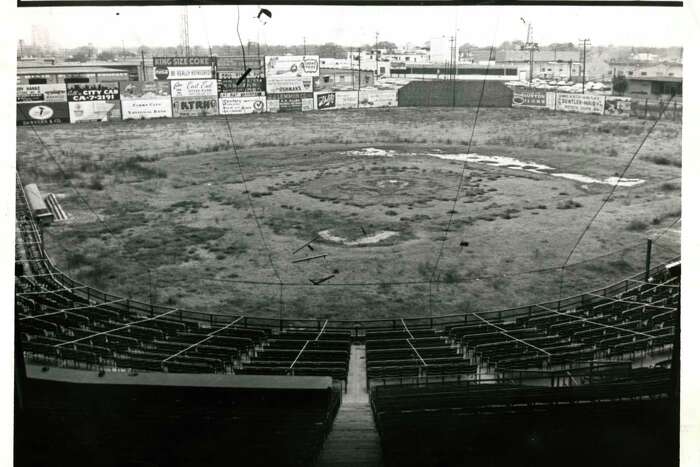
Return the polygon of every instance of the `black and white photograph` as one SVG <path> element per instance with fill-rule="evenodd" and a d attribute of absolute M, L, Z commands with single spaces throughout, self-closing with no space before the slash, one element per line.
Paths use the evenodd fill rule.
<path fill-rule="evenodd" d="M 447 3 L 237 4 L 226 2 L 19 2 L 8 9 L 3 51 L 5 148 L 2 215 L 6 217 L 7 284 L 6 343 L 6 464 L 21 467 L 285 467 L 667 467 L 700 465 L 697 350 L 698 233 L 694 225 L 699 196 L 697 54 L 700 39 L 700 5 L 692 1 Z"/>

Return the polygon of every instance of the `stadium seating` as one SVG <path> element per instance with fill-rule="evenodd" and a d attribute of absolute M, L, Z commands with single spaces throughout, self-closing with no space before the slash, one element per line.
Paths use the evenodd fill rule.
<path fill-rule="evenodd" d="M 556 388 L 499 384 L 454 383 L 446 384 L 377 386 L 372 389 L 371 402 L 381 437 L 385 466 L 466 465 L 489 465 L 498 466 L 521 465 L 556 466 L 563 465 L 630 465 L 653 466 L 673 458 L 677 432 L 672 416 L 670 392 L 670 370 L 654 369 L 653 374 L 636 372 L 628 378 L 572 387 Z"/>
<path fill-rule="evenodd" d="M 112 295 L 73 281 L 53 264 L 43 250 L 41 234 L 26 205 L 18 178 L 16 230 L 15 309 L 20 353 L 32 369 L 36 364 L 71 375 L 68 382 L 35 375 L 26 394 L 31 401 L 19 429 L 36 426 L 51 411 L 38 433 L 19 438 L 20 447 L 33 452 L 28 465 L 49 465 L 77 458 L 89 443 L 99 447 L 104 458 L 88 458 L 90 465 L 148 465 L 165 446 L 186 456 L 165 455 L 166 465 L 312 465 L 342 398 L 340 381 L 347 391 L 350 356 L 359 354 L 354 344 L 365 344 L 366 385 L 388 465 L 587 465 L 618 465 L 660 465 L 671 456 L 673 406 L 669 370 L 680 310 L 680 268 L 657 267 L 647 282 L 639 275 L 604 289 L 555 302 L 507 310 L 442 317 L 376 320 L 367 322 L 277 319 L 206 313 L 155 306 Z M 257 392 L 236 386 L 220 389 L 218 381 L 258 376 L 274 382 L 274 386 Z M 82 374 L 106 374 L 128 390 L 121 392 L 107 384 L 82 400 L 76 395 L 90 392 Z M 96 435 L 88 440 L 55 436 L 44 453 L 35 438 L 62 432 L 67 425 Z M 324 390 L 287 388 L 298 377 L 331 381 Z M 176 426 L 188 426 L 191 439 L 170 431 L 161 414 L 170 413 Z M 127 409 L 114 415 L 98 404 L 113 397 Z M 614 449 L 631 441 L 645 444 L 636 451 Z M 134 405 L 129 398 L 143 397 L 152 405 Z M 106 420 L 102 432 L 94 427 Z M 159 391 L 144 389 L 155 384 Z"/>
<path fill-rule="evenodd" d="M 18 466 L 54 465 L 90 465 L 115 467 L 143 465 L 163 467 L 220 466 L 235 465 L 258 466 L 304 466 L 313 465 L 338 409 L 341 395 L 328 378 L 291 379 L 286 383 L 259 377 L 241 377 L 233 375 L 197 375 L 193 378 L 189 375 L 143 373 L 133 376 L 118 372 L 101 376 L 95 372 L 55 369 L 43 372 L 38 368 L 30 367 L 24 394 L 25 406 L 16 421 L 16 452 L 23 454 L 15 459 Z M 183 364 L 182 368 L 196 372 L 197 366 Z"/>
<path fill-rule="evenodd" d="M 447 337 L 436 329 L 429 326 L 409 326 L 404 322 L 400 329 L 367 331 L 366 336 L 366 359 L 367 383 L 368 387 L 373 384 L 386 384 L 394 379 L 400 382 L 413 377 L 418 378 L 431 376 L 450 379 L 473 376 L 477 370 L 477 366 L 463 356 L 459 346 L 453 345 Z"/>

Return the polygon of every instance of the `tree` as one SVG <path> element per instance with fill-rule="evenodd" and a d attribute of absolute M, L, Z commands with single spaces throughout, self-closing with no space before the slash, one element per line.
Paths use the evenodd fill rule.
<path fill-rule="evenodd" d="M 385 49 L 389 51 L 389 53 L 391 53 L 397 49 L 397 47 L 395 43 L 388 41 L 379 41 L 376 45 L 378 49 Z"/>
<path fill-rule="evenodd" d="M 113 52 L 107 51 L 102 51 L 101 53 L 96 56 L 97 60 L 102 61 L 112 61 L 114 60 L 116 56 Z"/>
<path fill-rule="evenodd" d="M 613 77 L 612 81 L 612 85 L 614 93 L 618 95 L 624 94 L 627 90 L 629 85 L 627 78 L 622 74 L 618 74 Z"/>
<path fill-rule="evenodd" d="M 345 51 L 343 47 L 337 44 L 331 42 L 318 46 L 314 46 L 313 48 L 320 57 L 327 58 L 335 58 L 340 59 L 345 58 Z"/>
<path fill-rule="evenodd" d="M 477 49 L 478 47 L 470 43 L 466 43 L 459 46 L 459 53 L 461 54 L 465 54 L 469 52 L 473 49 Z"/>
<path fill-rule="evenodd" d="M 570 42 L 565 42 L 567 43 L 551 43 L 542 49 L 549 50 L 566 51 L 570 51 L 577 50 L 577 48 L 574 44 Z"/>

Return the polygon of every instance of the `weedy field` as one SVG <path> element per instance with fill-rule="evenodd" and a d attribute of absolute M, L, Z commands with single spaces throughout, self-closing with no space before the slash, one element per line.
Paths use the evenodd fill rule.
<path fill-rule="evenodd" d="M 43 192 L 54 192 L 71 219 L 45 229 L 46 250 L 63 270 L 80 280 L 119 295 L 195 310 L 276 316 L 356 319 L 455 313 L 516 306 L 559 297 L 563 264 L 580 235 L 634 154 L 652 122 L 642 120 L 519 109 L 480 109 L 470 152 L 483 157 L 465 157 L 476 109 L 394 108 L 320 112 L 222 117 L 54 126 L 17 129 L 17 166 L 24 183 L 37 182 Z M 676 256 L 680 250 L 680 223 L 665 231 L 681 214 L 681 124 L 660 121 L 572 256 L 563 274 L 563 296 L 603 285 L 643 269 L 646 239 L 663 233 L 654 246 L 655 263 Z M 52 153 L 44 151 L 39 136 Z"/>

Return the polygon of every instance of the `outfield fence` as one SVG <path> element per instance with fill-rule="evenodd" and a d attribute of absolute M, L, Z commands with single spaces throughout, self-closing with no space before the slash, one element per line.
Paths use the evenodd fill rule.
<path fill-rule="evenodd" d="M 594 94 L 577 94 L 518 87 L 510 88 L 499 82 L 483 81 L 415 81 L 394 89 L 362 88 L 355 90 L 286 92 L 270 92 L 261 84 L 242 90 L 232 79 L 183 79 L 89 83 L 17 85 L 16 121 L 18 126 L 165 118 L 252 114 L 266 112 L 305 112 L 303 111 L 391 107 L 520 107 L 547 110 L 592 114 L 680 121 L 682 117 L 682 104 L 679 99 L 635 98 Z M 284 89 L 280 84 L 275 90 Z"/>

